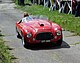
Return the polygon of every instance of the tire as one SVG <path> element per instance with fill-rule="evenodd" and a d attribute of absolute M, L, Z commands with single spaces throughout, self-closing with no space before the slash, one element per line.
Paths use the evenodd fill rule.
<path fill-rule="evenodd" d="M 25 48 L 29 48 L 29 43 L 25 41 L 25 39 L 23 35 L 22 34 L 22 38 L 21 41 L 22 39 L 22 44 Z"/>
<path fill-rule="evenodd" d="M 17 38 L 21 39 L 22 38 L 18 32 L 17 37 Z"/>
<path fill-rule="evenodd" d="M 57 47 L 58 46 L 61 46 L 62 44 L 62 38 L 56 42 Z"/>
<path fill-rule="evenodd" d="M 21 40 L 21 37 L 17 29 L 17 28 L 16 26 L 17 38 L 20 38 Z"/>
<path fill-rule="evenodd" d="M 23 34 L 22 36 L 22 40 L 21 38 L 22 42 L 22 44 L 25 48 L 27 44 L 26 44 Z"/>

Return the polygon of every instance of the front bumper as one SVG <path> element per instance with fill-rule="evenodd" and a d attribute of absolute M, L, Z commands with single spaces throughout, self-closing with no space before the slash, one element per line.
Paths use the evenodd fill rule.
<path fill-rule="evenodd" d="M 50 40 L 37 40 L 34 38 L 26 39 L 26 43 L 27 42 L 34 44 L 39 43 L 55 43 L 59 40 L 62 39 L 62 36 L 54 36 L 54 38 Z"/>

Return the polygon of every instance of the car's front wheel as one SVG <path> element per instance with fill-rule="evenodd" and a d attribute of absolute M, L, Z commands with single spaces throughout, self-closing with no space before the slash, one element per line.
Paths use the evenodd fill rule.
<path fill-rule="evenodd" d="M 25 39 L 23 35 L 22 36 L 22 44 L 25 48 L 29 48 L 29 43 L 25 41 Z"/>
<path fill-rule="evenodd" d="M 56 42 L 57 47 L 58 46 L 61 46 L 62 44 L 62 40 L 63 42 L 62 38 Z"/>
<path fill-rule="evenodd" d="M 26 44 L 23 34 L 22 36 L 22 44 L 25 48 Z"/>

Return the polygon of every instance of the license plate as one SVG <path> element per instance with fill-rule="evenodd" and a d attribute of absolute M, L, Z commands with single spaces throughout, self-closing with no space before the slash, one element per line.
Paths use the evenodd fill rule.
<path fill-rule="evenodd" d="M 41 41 L 42 43 L 46 42 L 50 42 L 50 40 L 43 40 Z"/>

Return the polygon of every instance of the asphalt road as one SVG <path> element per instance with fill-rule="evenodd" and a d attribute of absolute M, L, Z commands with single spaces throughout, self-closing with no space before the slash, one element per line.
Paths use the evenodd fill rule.
<path fill-rule="evenodd" d="M 41 47 L 36 47 L 32 49 L 28 49 L 23 47 L 20 38 L 19 40 L 16 36 L 15 23 L 23 17 L 22 12 L 22 11 L 15 9 L 14 10 L 14 6 L 15 6 L 13 2 L 12 4 L 10 0 L 2 0 L 2 2 L 0 2 L 0 28 L 3 34 L 5 35 L 4 40 L 6 40 L 6 43 L 5 44 L 9 46 L 11 48 L 13 48 L 13 50 L 10 50 L 11 54 L 15 56 L 17 59 L 14 60 L 13 63 L 80 63 L 80 43 L 79 45 L 80 41 L 80 36 L 71 36 L 74 34 L 68 31 L 63 31 L 63 40 L 64 40 L 61 46 L 62 47 L 52 47 L 48 46 L 44 47 L 45 46 Z"/>

